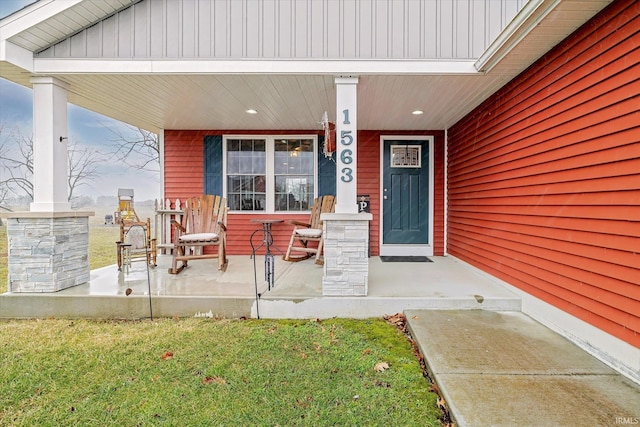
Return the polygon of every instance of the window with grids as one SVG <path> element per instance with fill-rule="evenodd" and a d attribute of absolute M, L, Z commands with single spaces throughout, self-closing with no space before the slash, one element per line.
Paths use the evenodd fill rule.
<path fill-rule="evenodd" d="M 314 200 L 315 189 L 316 137 L 285 137 L 226 137 L 226 191 L 229 208 L 233 211 L 283 212 L 308 211 Z"/>

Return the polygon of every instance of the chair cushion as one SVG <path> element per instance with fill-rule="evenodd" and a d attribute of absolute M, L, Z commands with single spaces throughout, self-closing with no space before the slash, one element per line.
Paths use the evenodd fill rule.
<path fill-rule="evenodd" d="M 322 230 L 320 229 L 308 228 L 310 229 L 298 229 L 294 232 L 298 235 L 302 237 L 307 237 L 311 238 L 316 237 L 320 237 L 322 234 Z"/>
<path fill-rule="evenodd" d="M 145 230 L 141 227 L 132 227 L 128 229 L 125 235 L 125 243 L 130 245 L 132 249 L 144 249 L 146 246 L 146 241 Z"/>
<path fill-rule="evenodd" d="M 192 234 L 186 234 L 179 237 L 180 241 L 185 242 L 206 241 L 210 241 L 217 240 L 219 236 L 215 233 L 196 233 Z"/>

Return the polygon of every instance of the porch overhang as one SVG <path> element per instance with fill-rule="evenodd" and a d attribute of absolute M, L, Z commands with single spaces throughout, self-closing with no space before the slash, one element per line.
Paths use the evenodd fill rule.
<path fill-rule="evenodd" d="M 360 129 L 428 130 L 448 128 L 612 1 L 610 0 L 530 0 L 478 59 L 452 60 L 422 58 L 377 60 L 357 59 L 278 59 L 233 58 L 211 59 L 186 58 L 170 59 L 81 59 L 77 58 L 59 59 L 36 57 L 37 53 L 107 17 L 134 4 L 139 0 L 74 0 L 68 1 L 42 0 L 0 21 L 0 77 L 28 87 L 30 78 L 43 75 L 55 77 L 69 85 L 69 102 L 132 125 L 156 132 L 166 129 L 317 129 L 319 120 L 325 111 L 335 118 L 335 95 L 334 80 L 336 76 L 357 75 L 360 79 L 358 98 L 361 106 L 358 119 Z M 258 115 L 248 120 L 243 111 L 250 107 L 258 111 Z M 419 108 L 428 113 L 418 118 L 409 113 Z"/>

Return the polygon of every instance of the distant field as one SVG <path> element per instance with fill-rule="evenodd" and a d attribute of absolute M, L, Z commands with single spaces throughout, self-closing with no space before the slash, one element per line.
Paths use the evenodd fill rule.
<path fill-rule="evenodd" d="M 93 207 L 86 210 L 95 212 L 95 216 L 89 218 L 90 227 L 89 236 L 89 251 L 90 269 L 95 269 L 116 263 L 116 248 L 115 243 L 119 237 L 119 229 L 117 225 L 104 225 L 104 219 L 105 215 L 109 214 L 113 215 L 114 210 L 107 207 Z M 8 289 L 8 261 L 7 257 L 8 249 L 8 242 L 6 232 L 6 224 L 3 220 L 3 226 L 0 226 L 0 293 L 5 293 Z M 153 225 L 154 214 L 153 208 L 149 207 L 136 208 L 137 215 L 143 220 L 150 217 Z"/>

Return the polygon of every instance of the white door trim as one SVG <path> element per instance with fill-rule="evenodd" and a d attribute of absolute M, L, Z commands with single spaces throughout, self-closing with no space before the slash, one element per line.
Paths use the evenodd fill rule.
<path fill-rule="evenodd" d="M 379 240 L 380 244 L 379 251 L 381 256 L 433 256 L 434 250 L 433 240 L 434 236 L 434 141 L 435 137 L 432 135 L 403 135 L 399 136 L 389 135 L 381 135 L 379 152 L 380 158 L 380 182 L 379 190 L 380 194 L 379 215 Z M 384 173 L 384 140 L 404 140 L 427 141 L 427 145 L 429 152 L 429 169 L 428 173 L 429 179 L 429 186 L 428 191 L 429 203 L 428 244 L 419 245 L 383 244 L 383 226 L 384 228 L 383 207 L 384 201 L 383 197 Z"/>

